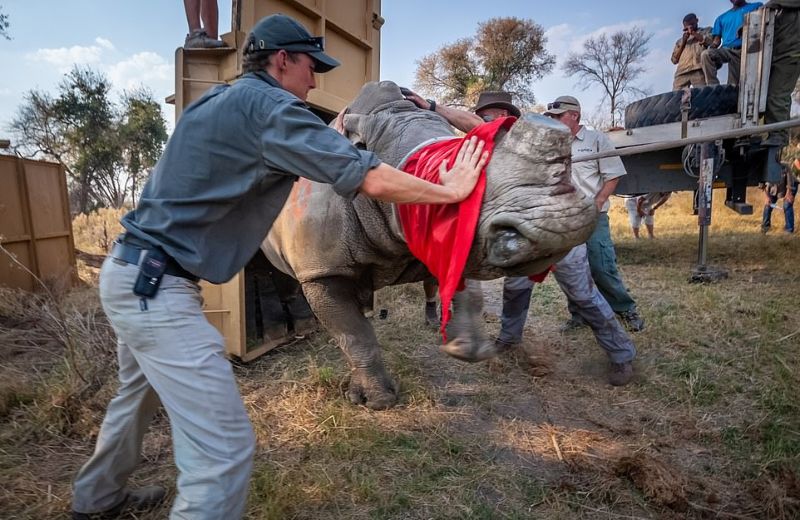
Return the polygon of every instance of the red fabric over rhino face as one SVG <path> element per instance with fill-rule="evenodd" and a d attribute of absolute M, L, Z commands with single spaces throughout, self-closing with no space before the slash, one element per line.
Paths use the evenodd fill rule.
<path fill-rule="evenodd" d="M 472 193 L 462 202 L 455 204 L 397 204 L 398 214 L 409 249 L 439 281 L 439 290 L 442 306 L 441 334 L 446 342 L 445 328 L 450 316 L 450 303 L 456 291 L 464 288 L 463 273 L 475 233 L 486 184 L 485 168 Z M 477 126 L 464 137 L 434 143 L 417 151 L 408 159 L 403 167 L 404 171 L 434 183 L 439 183 L 439 166 L 445 159 L 450 169 L 464 140 L 474 136 L 485 141 L 484 150 L 492 153 L 496 134 L 502 129 L 508 130 L 516 121 L 516 117 L 505 117 Z"/>

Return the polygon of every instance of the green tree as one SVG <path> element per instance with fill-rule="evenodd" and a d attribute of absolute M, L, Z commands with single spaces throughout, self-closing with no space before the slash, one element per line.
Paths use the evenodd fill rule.
<path fill-rule="evenodd" d="M 477 32 L 473 37 L 465 38 L 444 46 L 434 53 L 423 57 L 417 63 L 415 88 L 427 96 L 432 96 L 445 103 L 465 106 L 473 104 L 481 90 L 503 90 L 513 93 L 521 105 L 532 105 L 536 100 L 530 83 L 552 71 L 556 59 L 546 51 L 546 39 L 543 28 L 531 20 L 508 17 L 495 18 L 479 23 Z"/>
<path fill-rule="evenodd" d="M 167 137 L 165 123 L 158 104 L 148 90 L 139 89 L 124 93 L 120 104 L 114 104 L 110 99 L 111 85 L 104 76 L 87 68 L 76 67 L 60 82 L 58 95 L 54 97 L 42 92 L 34 91 L 27 92 L 11 125 L 21 151 L 30 156 L 41 156 L 55 160 L 64 165 L 68 175 L 72 207 L 75 212 L 84 213 L 100 207 L 120 208 L 129 200 L 134 202 L 143 182 L 160 155 Z"/>
<path fill-rule="evenodd" d="M 647 34 L 641 27 L 635 26 L 629 30 L 616 32 L 610 35 L 604 34 L 585 40 L 582 53 L 570 53 L 563 66 L 563 71 L 569 76 L 577 76 L 579 86 L 586 87 L 597 83 L 604 91 L 604 101 L 608 101 L 610 106 L 611 126 L 615 126 L 621 118 L 627 94 L 646 95 L 646 91 L 634 84 L 646 70 L 644 63 L 649 51 L 648 45 L 653 34 Z"/>

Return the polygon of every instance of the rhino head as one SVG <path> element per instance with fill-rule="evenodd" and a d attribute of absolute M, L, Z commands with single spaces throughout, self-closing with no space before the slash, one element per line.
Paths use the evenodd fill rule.
<path fill-rule="evenodd" d="M 504 276 L 525 276 L 541 272 L 559 260 L 573 247 L 587 240 L 593 229 L 597 217 L 595 204 L 570 183 L 571 145 L 572 138 L 567 126 L 540 115 L 526 114 L 507 132 L 498 134 L 492 157 L 486 169 L 486 188 L 476 233 L 464 273 L 467 278 L 492 279 Z M 390 81 L 367 83 L 351 105 L 345 119 L 345 127 L 352 142 L 374 152 L 387 163 L 397 165 L 419 146 L 437 139 L 454 136 L 452 127 L 438 114 L 420 109 L 402 95 L 398 86 Z"/>

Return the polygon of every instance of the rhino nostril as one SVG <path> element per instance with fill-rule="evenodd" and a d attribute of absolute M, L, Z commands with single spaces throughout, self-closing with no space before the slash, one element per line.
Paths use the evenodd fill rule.
<path fill-rule="evenodd" d="M 492 252 L 496 258 L 507 260 L 517 255 L 521 252 L 529 248 L 531 244 L 527 238 L 526 238 L 514 228 L 510 227 L 502 227 L 495 230 L 492 248 Z"/>

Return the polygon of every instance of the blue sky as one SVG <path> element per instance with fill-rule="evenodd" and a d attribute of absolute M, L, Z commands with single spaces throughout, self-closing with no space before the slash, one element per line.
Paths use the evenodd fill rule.
<path fill-rule="evenodd" d="M 187 30 L 182 0 L 0 0 L 3 13 L 9 15 L 11 41 L 0 40 L 0 137 L 7 135 L 7 126 L 27 90 L 36 89 L 53 92 L 63 75 L 76 63 L 88 65 L 105 73 L 118 89 L 147 85 L 160 101 L 174 91 L 174 50 L 182 44 Z M 544 103 L 561 94 L 570 93 L 582 99 L 585 114 L 589 116 L 597 109 L 601 97 L 598 88 L 578 89 L 572 79 L 564 77 L 559 68 L 569 51 L 576 51 L 587 37 L 601 32 L 625 29 L 637 24 L 654 34 L 646 77 L 640 82 L 654 94 L 670 90 L 673 66 L 668 60 L 673 44 L 680 34 L 682 16 L 693 11 L 698 15 L 702 25 L 711 25 L 716 16 L 731 6 L 729 0 L 698 2 L 675 0 L 671 2 L 566 0 L 545 2 L 533 0 L 458 1 L 383 0 L 382 14 L 386 20 L 382 30 L 381 77 L 407 85 L 413 84 L 416 60 L 446 44 L 475 33 L 478 22 L 494 17 L 514 16 L 532 19 L 546 30 L 549 51 L 558 59 L 553 73 L 533 85 L 538 101 Z M 230 30 L 230 1 L 219 0 L 221 34 Z M 171 121 L 175 115 L 165 104 L 165 117 Z"/>

